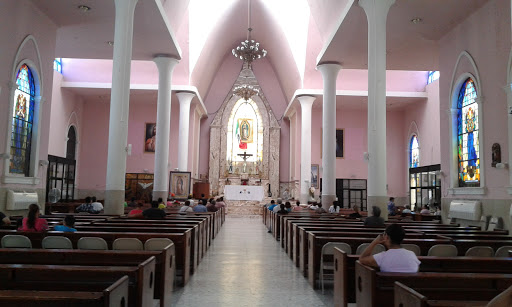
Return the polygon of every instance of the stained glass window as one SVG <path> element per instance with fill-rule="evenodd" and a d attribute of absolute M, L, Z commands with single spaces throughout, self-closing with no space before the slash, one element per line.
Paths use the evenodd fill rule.
<path fill-rule="evenodd" d="M 11 156 L 9 169 L 10 173 L 19 174 L 29 176 L 31 145 L 35 98 L 35 88 L 33 76 L 29 67 L 25 64 L 18 71 L 16 79 L 16 87 L 14 97 L 10 153 Z"/>
<path fill-rule="evenodd" d="M 438 79 L 439 79 L 440 75 L 440 72 L 438 71 L 429 71 L 428 73 L 427 84 L 429 84 L 433 82 Z"/>
<path fill-rule="evenodd" d="M 54 66 L 54 70 L 62 74 L 62 58 L 55 58 L 53 68 Z"/>
<path fill-rule="evenodd" d="M 414 168 L 419 166 L 419 147 L 418 140 L 416 135 L 415 135 L 411 138 L 410 143 L 409 149 L 410 153 L 410 168 Z"/>
<path fill-rule="evenodd" d="M 478 187 L 480 183 L 479 138 L 478 115 L 478 106 L 476 102 L 477 94 L 474 81 L 469 77 L 462 86 L 458 96 L 457 117 L 457 139 L 459 187 Z"/>

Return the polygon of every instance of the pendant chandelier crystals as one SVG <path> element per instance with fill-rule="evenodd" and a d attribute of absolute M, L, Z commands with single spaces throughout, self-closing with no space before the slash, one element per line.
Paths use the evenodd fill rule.
<path fill-rule="evenodd" d="M 248 0 L 248 30 L 247 39 L 241 42 L 240 45 L 233 49 L 232 50 L 232 54 L 236 57 L 245 62 L 250 66 L 254 60 L 262 58 L 266 56 L 267 52 L 265 49 L 261 48 L 259 42 L 254 41 L 251 37 L 251 31 L 253 30 L 251 27 L 251 0 Z"/>
<path fill-rule="evenodd" d="M 259 94 L 259 89 L 256 88 L 251 85 L 244 84 L 242 85 L 237 86 L 233 89 L 233 93 L 238 96 L 242 98 L 246 101 L 247 101 L 253 96 Z"/>

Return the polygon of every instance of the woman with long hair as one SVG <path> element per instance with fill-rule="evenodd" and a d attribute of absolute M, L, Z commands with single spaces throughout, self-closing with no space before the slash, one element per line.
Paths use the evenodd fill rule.
<path fill-rule="evenodd" d="M 39 206 L 36 204 L 31 204 L 28 209 L 30 209 L 26 218 L 23 218 L 22 225 L 18 230 L 21 231 L 36 232 L 40 232 L 48 230 L 48 225 L 46 220 L 41 218 L 39 218 L 40 212 Z"/>

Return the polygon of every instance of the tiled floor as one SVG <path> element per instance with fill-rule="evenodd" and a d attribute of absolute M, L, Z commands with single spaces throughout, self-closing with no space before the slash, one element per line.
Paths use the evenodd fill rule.
<path fill-rule="evenodd" d="M 183 288 L 178 288 L 173 295 L 173 306 L 295 306 L 333 306 L 332 292 L 327 290 L 324 296 L 320 291 L 314 291 L 278 243 L 267 231 L 260 218 L 228 218 L 221 230 L 188 284 Z"/>

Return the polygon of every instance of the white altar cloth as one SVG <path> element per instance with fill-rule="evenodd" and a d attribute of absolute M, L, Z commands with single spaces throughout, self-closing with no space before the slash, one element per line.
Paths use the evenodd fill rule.
<path fill-rule="evenodd" d="M 224 188 L 224 196 L 226 200 L 247 200 L 262 201 L 264 197 L 263 186 L 234 185 L 226 185 Z"/>

